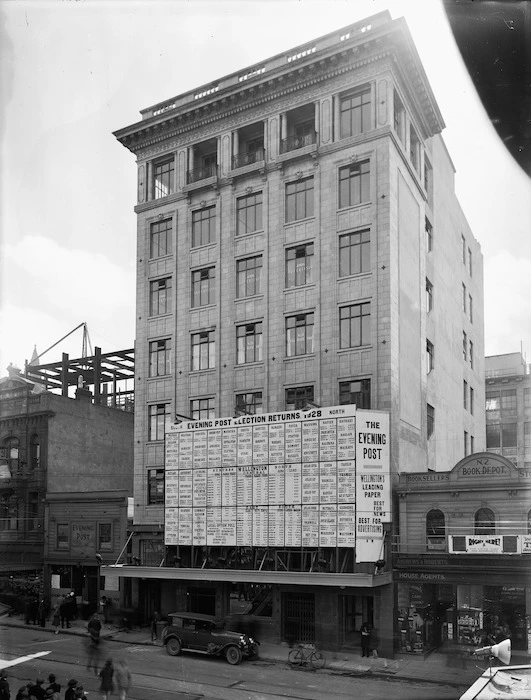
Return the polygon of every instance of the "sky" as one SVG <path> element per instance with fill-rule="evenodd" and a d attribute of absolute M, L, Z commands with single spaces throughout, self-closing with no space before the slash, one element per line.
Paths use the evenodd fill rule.
<path fill-rule="evenodd" d="M 9 362 L 22 368 L 36 345 L 39 355 L 83 322 L 87 322 L 91 343 L 106 352 L 133 347 L 135 314 L 136 176 L 135 157 L 116 140 L 112 132 L 141 120 L 140 110 L 389 8 L 393 18 L 405 17 L 447 127 L 442 134 L 456 169 L 456 191 L 464 213 L 483 251 L 485 288 L 485 355 L 523 351 L 531 363 L 531 205 L 529 180 L 501 143 L 478 97 L 461 58 L 439 0 L 188 0 L 63 0 L 0 0 L 0 376 L 5 376 Z M 63 351 L 80 358 L 83 332 L 79 330 L 41 357 L 41 363 L 59 361 Z"/>

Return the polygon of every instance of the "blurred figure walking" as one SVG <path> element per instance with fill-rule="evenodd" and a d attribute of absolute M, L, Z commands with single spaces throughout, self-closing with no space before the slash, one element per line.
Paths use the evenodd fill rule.
<path fill-rule="evenodd" d="M 114 684 L 113 680 L 114 670 L 112 660 L 111 658 L 108 658 L 104 666 L 99 673 L 101 680 L 100 689 L 102 693 L 103 700 L 109 700 L 114 689 Z"/>
<path fill-rule="evenodd" d="M 120 700 L 126 700 L 128 692 L 131 686 L 132 680 L 132 675 L 127 663 L 125 660 L 121 659 L 116 662 L 114 669 L 114 676 Z"/>

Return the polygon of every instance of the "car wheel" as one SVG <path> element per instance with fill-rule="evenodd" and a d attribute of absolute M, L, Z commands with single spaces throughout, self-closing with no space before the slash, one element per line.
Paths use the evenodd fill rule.
<path fill-rule="evenodd" d="M 181 653 L 182 645 L 179 639 L 175 637 L 171 637 L 166 644 L 166 650 L 168 654 L 172 656 L 176 656 Z"/>
<path fill-rule="evenodd" d="M 226 649 L 225 656 L 229 664 L 234 665 L 239 664 L 242 658 L 242 652 L 237 646 L 231 646 Z"/>

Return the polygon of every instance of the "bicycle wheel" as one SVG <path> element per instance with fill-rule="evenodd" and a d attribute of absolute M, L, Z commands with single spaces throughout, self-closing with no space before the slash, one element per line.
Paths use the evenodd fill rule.
<path fill-rule="evenodd" d="M 299 649 L 292 649 L 289 653 L 288 660 L 291 665 L 298 666 L 302 665 L 303 659 L 303 653 L 302 649 L 298 648 Z"/>
<path fill-rule="evenodd" d="M 311 653 L 310 660 L 311 666 L 316 669 L 319 669 L 324 667 L 326 660 L 324 656 L 321 652 L 317 650 Z"/>

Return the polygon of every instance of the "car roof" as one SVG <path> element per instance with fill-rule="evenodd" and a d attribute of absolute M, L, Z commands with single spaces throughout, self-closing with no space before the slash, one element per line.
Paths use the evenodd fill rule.
<path fill-rule="evenodd" d="M 209 621 L 216 622 L 217 618 L 212 615 L 198 613 L 188 612 L 173 612 L 168 615 L 170 617 L 180 617 L 190 619 L 195 619 L 203 621 Z"/>

